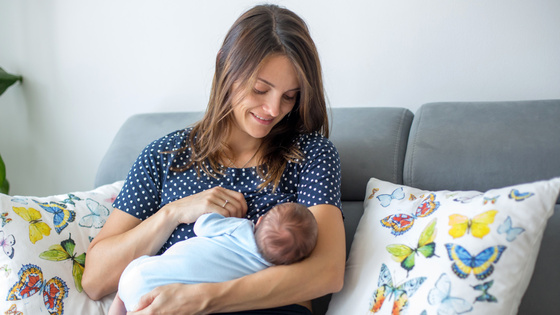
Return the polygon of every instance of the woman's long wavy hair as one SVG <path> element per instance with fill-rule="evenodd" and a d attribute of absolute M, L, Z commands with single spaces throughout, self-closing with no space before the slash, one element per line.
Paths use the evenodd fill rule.
<path fill-rule="evenodd" d="M 305 22 L 292 11 L 273 5 L 259 5 L 246 12 L 238 18 L 229 31 L 217 56 L 214 76 L 207 110 L 202 120 L 195 124 L 186 145 L 191 147 L 191 160 L 179 170 L 184 170 L 193 166 L 209 175 L 215 177 L 223 172 L 220 162 L 231 150 L 225 142 L 235 122 L 232 111 L 239 99 L 233 99 L 232 87 L 236 82 L 242 91 L 250 92 L 256 81 L 257 73 L 265 60 L 272 56 L 285 56 L 292 62 L 298 77 L 300 88 L 293 110 L 280 121 L 263 140 L 260 150 L 261 158 L 258 162 L 258 173 L 264 180 L 260 187 L 263 188 L 272 183 L 276 190 L 288 161 L 298 162 L 303 156 L 296 144 L 297 134 L 319 131 L 328 138 L 329 134 L 328 117 L 322 79 L 322 73 L 318 53 Z"/>

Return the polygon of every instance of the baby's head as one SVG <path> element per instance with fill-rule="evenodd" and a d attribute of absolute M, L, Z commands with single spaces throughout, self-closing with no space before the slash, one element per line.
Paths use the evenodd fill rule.
<path fill-rule="evenodd" d="M 260 219 L 255 228 L 255 238 L 261 255 L 268 261 L 276 265 L 287 265 L 301 260 L 310 255 L 316 244 L 317 238 L 317 224 L 313 215 L 306 206 L 296 203 L 284 203 L 276 206 L 270 210 Z"/>

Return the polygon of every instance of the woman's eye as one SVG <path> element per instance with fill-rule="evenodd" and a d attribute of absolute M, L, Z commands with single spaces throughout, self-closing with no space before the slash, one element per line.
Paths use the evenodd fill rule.
<path fill-rule="evenodd" d="M 296 97 L 297 94 L 292 96 L 288 95 L 284 95 L 284 99 L 288 101 L 293 101 L 297 98 Z"/>
<path fill-rule="evenodd" d="M 256 94 L 261 95 L 266 93 L 266 91 L 259 90 L 255 88 L 253 88 L 253 92 Z"/>

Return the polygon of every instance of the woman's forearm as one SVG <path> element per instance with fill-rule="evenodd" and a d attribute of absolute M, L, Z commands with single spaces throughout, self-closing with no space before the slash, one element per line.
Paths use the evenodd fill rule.
<path fill-rule="evenodd" d="M 108 294 L 116 291 L 121 273 L 132 260 L 143 255 L 155 255 L 178 224 L 175 220 L 169 219 L 167 212 L 162 209 L 146 220 L 142 221 L 116 208 L 109 217 L 104 227 L 91 243 L 87 251 L 85 268 L 82 280 L 84 290 L 90 298 L 97 300 Z"/>
<path fill-rule="evenodd" d="M 238 311 L 250 309 L 260 309 L 305 302 L 332 292 L 336 292 L 342 289 L 345 264 L 345 237 L 342 217 L 338 208 L 324 205 L 311 208 L 315 215 L 319 226 L 318 242 L 315 249 L 311 256 L 302 262 L 286 266 L 278 266 L 269 268 L 257 273 L 238 279 L 227 282 L 210 285 L 206 288 L 212 291 L 210 295 L 215 297 L 209 302 L 210 312 L 229 311 Z"/>

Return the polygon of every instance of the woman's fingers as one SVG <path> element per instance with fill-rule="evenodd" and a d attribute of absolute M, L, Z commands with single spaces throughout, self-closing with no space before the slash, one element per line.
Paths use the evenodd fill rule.
<path fill-rule="evenodd" d="M 242 193 L 221 187 L 217 186 L 193 195 L 182 198 L 167 205 L 179 223 L 193 223 L 204 213 L 218 213 L 226 217 L 244 217 L 247 212 L 247 204 Z"/>
<path fill-rule="evenodd" d="M 215 187 L 216 193 L 215 191 L 216 202 L 222 210 L 218 210 L 218 212 L 225 216 L 230 217 L 242 217 L 246 215 L 247 209 L 247 205 L 243 194 L 236 191 L 231 190 L 221 187 Z"/>

